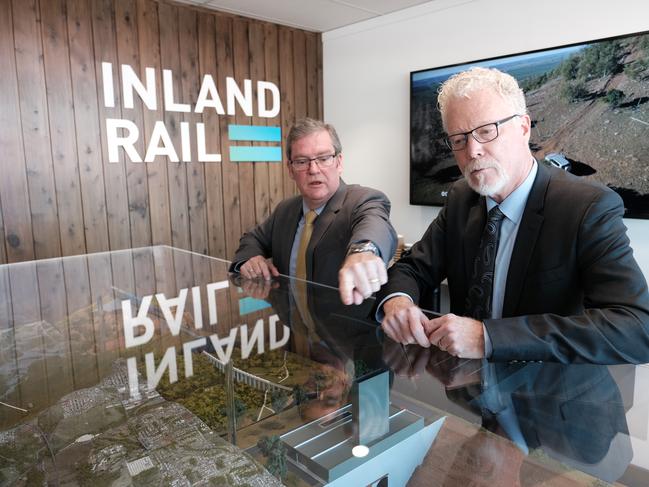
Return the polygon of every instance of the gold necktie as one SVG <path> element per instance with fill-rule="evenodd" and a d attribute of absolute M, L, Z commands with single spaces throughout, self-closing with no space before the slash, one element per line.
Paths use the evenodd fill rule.
<path fill-rule="evenodd" d="M 313 210 L 309 210 L 305 216 L 305 223 L 300 240 L 297 256 L 296 269 L 296 277 L 302 279 L 306 279 L 306 252 L 313 230 L 313 223 L 318 214 Z"/>
<path fill-rule="evenodd" d="M 295 345 L 295 351 L 302 356 L 308 358 L 310 355 L 310 347 L 309 342 L 318 341 L 315 324 L 309 311 L 307 301 L 306 264 L 306 252 L 313 230 L 313 223 L 318 214 L 315 211 L 311 210 L 305 214 L 305 225 L 302 232 L 298 249 L 296 267 L 296 276 L 294 297 L 297 309 L 293 316 L 293 321 L 294 329 L 293 338 Z"/>

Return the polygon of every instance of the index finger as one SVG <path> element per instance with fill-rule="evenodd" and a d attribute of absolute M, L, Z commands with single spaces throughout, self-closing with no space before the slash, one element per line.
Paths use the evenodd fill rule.
<path fill-rule="evenodd" d="M 265 280 L 269 280 L 271 278 L 271 274 L 267 263 L 265 260 L 263 260 L 259 262 L 259 267 L 262 275 Z"/>
<path fill-rule="evenodd" d="M 271 261 L 267 260 L 267 264 L 272 275 L 276 277 L 280 275 L 280 274 L 277 268 Z"/>
<path fill-rule="evenodd" d="M 443 334 L 440 330 L 442 325 L 441 318 L 435 318 L 427 321 L 426 326 L 427 330 L 426 332 L 428 339 L 430 343 L 436 343 L 442 338 Z"/>
<path fill-rule="evenodd" d="M 424 328 L 424 326 L 428 320 L 420 309 L 416 307 L 412 307 L 409 311 L 408 322 L 412 336 L 419 345 L 426 348 L 430 346 L 430 342 Z"/>

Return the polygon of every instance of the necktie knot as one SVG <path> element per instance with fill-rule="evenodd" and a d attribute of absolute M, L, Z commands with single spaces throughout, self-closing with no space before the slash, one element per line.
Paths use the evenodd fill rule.
<path fill-rule="evenodd" d="M 308 225 L 312 225 L 317 216 L 317 213 L 313 210 L 311 210 L 307 212 L 305 216 L 305 224 Z"/>
<path fill-rule="evenodd" d="M 489 211 L 488 216 L 489 221 L 501 221 L 505 216 L 500 209 L 499 206 L 495 206 Z"/>
<path fill-rule="evenodd" d="M 500 210 L 499 206 L 495 206 L 489 211 L 488 216 L 488 223 L 490 223 L 499 224 L 505 217 L 504 213 Z"/>
<path fill-rule="evenodd" d="M 496 206 L 490 210 L 488 214 L 488 219 L 485 228 L 485 236 L 490 236 L 492 237 L 496 235 L 505 216 L 499 208 L 500 207 Z"/>

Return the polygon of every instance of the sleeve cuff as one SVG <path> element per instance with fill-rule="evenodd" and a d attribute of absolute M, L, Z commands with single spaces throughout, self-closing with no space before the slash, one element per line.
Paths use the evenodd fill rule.
<path fill-rule="evenodd" d="M 241 261 L 231 263 L 231 265 L 229 271 L 235 273 L 239 273 L 240 267 L 247 261 L 245 260 Z"/>
<path fill-rule="evenodd" d="M 493 348 L 491 340 L 489 334 L 485 325 L 483 321 L 482 325 L 483 329 L 484 340 L 484 344 L 485 358 L 490 358 L 493 352 Z"/>
<path fill-rule="evenodd" d="M 401 292 L 396 292 L 389 295 L 382 299 L 377 308 L 375 315 L 375 320 L 380 323 L 381 323 L 385 315 L 382 308 L 385 302 L 390 299 L 399 296 L 404 296 L 414 302 L 410 296 L 405 293 Z"/>

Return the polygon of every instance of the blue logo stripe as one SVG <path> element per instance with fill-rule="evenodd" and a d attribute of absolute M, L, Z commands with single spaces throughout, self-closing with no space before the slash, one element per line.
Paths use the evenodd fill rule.
<path fill-rule="evenodd" d="M 228 135 L 230 140 L 247 141 L 281 142 L 281 128 L 278 126 L 258 126 L 236 125 L 228 125 Z"/>
<path fill-rule="evenodd" d="M 281 147 L 277 146 L 272 147 L 264 146 L 265 147 L 257 146 L 230 146 L 230 162 L 260 162 L 262 161 L 277 162 L 282 162 L 282 154 Z"/>
<path fill-rule="evenodd" d="M 266 301 L 250 297 L 245 297 L 240 299 L 239 300 L 239 314 L 243 315 L 251 313 L 265 309 L 272 306 Z"/>

